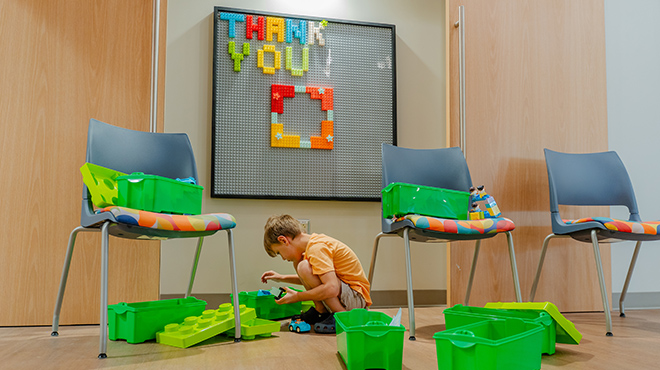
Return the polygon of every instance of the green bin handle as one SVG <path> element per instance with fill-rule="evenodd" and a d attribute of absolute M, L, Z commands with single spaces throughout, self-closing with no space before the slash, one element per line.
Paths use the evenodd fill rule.
<path fill-rule="evenodd" d="M 127 303 L 123 302 L 120 302 L 120 303 L 111 307 L 116 313 L 120 315 L 125 313 L 128 309 Z"/>
<path fill-rule="evenodd" d="M 453 339 L 449 339 L 452 343 L 454 345 L 460 348 L 469 348 L 475 346 L 476 342 L 466 342 L 461 340 Z M 454 335 L 467 336 L 471 337 L 475 337 L 475 335 L 472 331 L 466 330 L 459 330 L 452 333 L 450 334 Z"/>

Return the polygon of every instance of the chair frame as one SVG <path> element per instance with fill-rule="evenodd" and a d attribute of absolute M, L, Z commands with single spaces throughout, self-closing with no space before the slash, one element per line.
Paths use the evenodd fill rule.
<path fill-rule="evenodd" d="M 606 320 L 606 336 L 612 336 L 612 324 L 610 307 L 604 275 L 599 243 L 612 243 L 627 240 L 636 242 L 635 247 L 619 301 L 620 316 L 625 317 L 624 302 L 643 240 L 660 240 L 660 235 L 636 234 L 609 230 L 600 222 L 587 222 L 575 224 L 565 224 L 559 213 L 559 205 L 592 206 L 607 206 L 622 205 L 627 207 L 630 214 L 629 221 L 642 222 L 639 215 L 633 187 L 624 165 L 617 153 L 613 151 L 596 153 L 576 154 L 563 153 L 544 149 L 548 174 L 552 231 L 544 240 L 538 265 L 530 293 L 530 301 L 534 301 L 549 242 L 556 238 L 572 238 L 578 241 L 591 243 L 597 270 L 602 302 Z M 590 189 L 590 194 L 576 194 L 566 195 L 560 192 L 569 185 L 562 183 L 568 177 L 557 171 L 559 167 L 568 165 L 581 166 L 579 170 L 572 169 L 574 174 L 587 170 L 596 171 L 588 176 L 571 176 L 575 183 L 570 186 L 578 189 L 598 182 L 599 189 Z M 612 199 L 599 195 L 609 193 L 614 194 Z M 604 172 L 597 164 L 608 166 Z"/>
<path fill-rule="evenodd" d="M 406 260 L 407 293 L 410 340 L 416 340 L 415 333 L 415 323 L 410 246 L 410 241 L 425 242 L 447 242 L 465 240 L 475 240 L 475 247 L 464 304 L 468 305 L 478 257 L 480 250 L 481 240 L 491 238 L 500 233 L 473 235 L 454 234 L 418 229 L 414 225 L 410 220 L 395 221 L 382 219 L 382 231 L 375 237 L 368 277 L 369 282 L 373 285 L 373 278 L 375 270 L 375 263 L 381 238 L 398 236 L 404 238 L 404 249 Z M 472 184 L 470 174 L 462 152 L 459 148 L 429 149 L 414 149 L 402 148 L 387 144 L 382 144 L 383 170 L 382 183 L 383 187 L 394 182 L 405 182 L 401 174 L 391 174 L 386 165 L 387 158 L 398 157 L 402 155 L 414 155 L 414 152 L 421 153 L 427 153 L 432 156 L 438 155 L 458 161 L 462 159 L 462 163 L 455 168 L 458 184 L 447 183 L 440 186 L 433 182 L 439 179 L 430 179 L 430 183 L 418 184 L 428 186 L 443 187 L 448 189 L 466 191 Z M 522 301 L 513 241 L 510 231 L 504 232 L 507 238 L 515 295 L 518 302 Z"/>
<path fill-rule="evenodd" d="M 83 184 L 83 190 L 81 214 L 81 226 L 74 228 L 70 234 L 56 302 L 54 310 L 51 336 L 58 336 L 59 320 L 74 247 L 77 235 L 81 232 L 101 232 L 101 273 L 100 318 L 99 359 L 107 358 L 108 322 L 108 272 L 109 250 L 109 235 L 124 238 L 135 238 L 142 235 L 164 238 L 184 238 L 199 237 L 188 286 L 185 297 L 191 295 L 204 237 L 214 234 L 218 231 L 227 231 L 229 252 L 229 257 L 235 321 L 235 327 L 240 328 L 240 313 L 235 263 L 235 250 L 232 228 L 228 229 L 208 231 L 177 231 L 159 230 L 124 224 L 116 220 L 113 214 L 109 212 L 95 213 L 87 187 Z M 142 138 L 149 138 L 168 137 L 181 145 L 187 142 L 187 150 L 190 158 L 183 158 L 189 161 L 187 173 L 181 173 L 180 178 L 191 177 L 198 179 L 191 146 L 186 134 L 174 134 L 152 133 L 124 129 L 91 119 L 89 124 L 88 143 L 86 161 L 104 166 L 105 162 L 96 163 L 94 156 L 96 149 L 93 144 L 95 137 L 102 135 L 136 135 Z M 235 342 L 241 341 L 241 330 L 235 330 Z M 129 167 L 123 172 L 135 172 Z M 112 168 L 120 171 L 124 168 Z"/>

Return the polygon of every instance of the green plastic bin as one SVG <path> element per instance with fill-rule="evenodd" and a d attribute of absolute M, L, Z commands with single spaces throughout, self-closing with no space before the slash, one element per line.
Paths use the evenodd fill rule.
<path fill-rule="evenodd" d="M 251 291 L 249 292 L 239 292 L 239 303 L 247 307 L 255 309 L 258 318 L 270 320 L 274 320 L 286 318 L 301 314 L 302 306 L 302 302 L 297 302 L 289 304 L 278 305 L 273 295 L 267 295 L 259 296 L 257 291 Z M 234 297 L 230 294 L 232 298 Z"/>
<path fill-rule="evenodd" d="M 391 183 L 381 191 L 382 195 L 383 218 L 400 217 L 409 214 L 415 214 L 443 218 L 465 220 L 468 218 L 469 201 L 469 193 L 467 192 L 402 183 Z"/>
<path fill-rule="evenodd" d="M 162 330 L 168 324 L 174 322 L 182 321 L 189 316 L 199 316 L 205 310 L 206 302 L 193 297 L 189 297 L 181 299 L 175 299 L 130 303 L 122 302 L 118 304 L 108 306 L 108 310 L 109 340 L 123 339 L 130 343 L 141 343 L 148 340 L 156 339 L 156 333 Z"/>
<path fill-rule="evenodd" d="M 541 352 L 543 327 L 541 325 L 514 318 L 505 318 L 483 321 L 436 333 L 432 336 L 436 342 L 437 357 L 439 370 L 451 369 L 456 370 L 537 370 L 541 368 Z"/>
<path fill-rule="evenodd" d="M 348 311 L 335 313 L 337 349 L 348 370 L 379 369 L 402 369 L 403 363 L 403 346 L 405 329 L 402 325 L 396 326 L 389 326 L 392 318 L 381 312 L 368 311 L 364 309 L 355 309 Z"/>
<path fill-rule="evenodd" d="M 543 329 L 542 353 L 551 355 L 555 353 L 556 329 L 556 324 L 552 317 L 547 313 L 542 311 L 520 310 L 503 310 L 491 308 L 473 307 L 458 304 L 443 311 L 447 330 L 487 320 L 502 318 L 515 318 L 541 325 Z"/>
<path fill-rule="evenodd" d="M 118 197 L 117 178 L 127 174 L 90 163 L 85 163 L 80 169 L 84 182 L 91 196 L 91 200 L 94 205 L 101 208 L 109 206 L 117 205 Z"/>
<path fill-rule="evenodd" d="M 121 176 L 117 178 L 118 190 L 118 201 L 117 205 L 130 208 L 160 213 L 189 214 L 196 215 L 201 213 L 202 197 L 203 186 L 201 186 L 154 175 L 146 175 L 140 172 L 136 172 L 129 175 Z"/>

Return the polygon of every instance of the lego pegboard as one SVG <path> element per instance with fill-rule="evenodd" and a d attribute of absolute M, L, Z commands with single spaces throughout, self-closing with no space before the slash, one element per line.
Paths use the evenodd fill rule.
<path fill-rule="evenodd" d="M 381 179 L 381 143 L 396 144 L 395 26 L 391 25 L 359 23 L 216 7 L 214 14 L 213 121 L 212 197 L 365 200 L 380 201 Z"/>

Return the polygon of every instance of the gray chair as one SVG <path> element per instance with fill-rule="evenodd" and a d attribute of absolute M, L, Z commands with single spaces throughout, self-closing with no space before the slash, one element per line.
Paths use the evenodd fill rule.
<path fill-rule="evenodd" d="M 240 321 L 232 229 L 237 225 L 233 216 L 223 213 L 187 216 L 154 213 L 149 216 L 168 218 L 168 222 L 175 223 L 179 220 L 204 220 L 205 226 L 199 226 L 200 222 L 175 230 L 167 230 L 158 223 L 154 225 L 145 225 L 141 223 L 138 211 L 122 207 L 110 207 L 95 211 L 87 187 L 83 185 L 81 216 L 81 226 L 77 227 L 71 232 L 63 268 L 53 319 L 51 336 L 58 336 L 59 319 L 76 237 L 79 232 L 101 232 L 101 277 L 99 358 L 106 358 L 108 331 L 108 257 L 109 235 L 121 238 L 153 238 L 161 240 L 172 238 L 199 238 L 186 297 L 191 293 L 204 237 L 212 235 L 221 230 L 227 231 L 235 321 L 236 328 L 240 328 Z M 153 133 L 130 130 L 114 126 L 93 119 L 89 122 L 86 161 L 101 166 L 125 173 L 141 172 L 171 178 L 189 178 L 198 179 L 196 165 L 192 149 L 187 134 Z M 235 341 L 240 341 L 241 335 L 240 330 L 235 330 Z"/>
<path fill-rule="evenodd" d="M 394 220 L 382 217 L 382 232 L 376 236 L 374 244 L 368 279 L 372 284 L 379 242 L 382 237 L 401 236 L 404 240 L 406 260 L 408 309 L 409 313 L 410 339 L 415 341 L 415 327 L 411 264 L 410 257 L 410 241 L 423 242 L 442 242 L 464 240 L 476 240 L 475 250 L 470 273 L 464 305 L 468 305 L 481 240 L 493 237 L 502 232 L 507 238 L 516 300 L 521 303 L 521 297 L 513 243 L 510 231 L 516 228 L 512 221 L 502 217 L 493 220 L 493 226 L 486 229 L 480 229 L 481 221 L 462 221 L 475 227 L 471 229 L 458 226 L 454 232 L 439 231 L 427 222 L 429 217 Z M 427 186 L 467 192 L 472 185 L 470 174 L 464 155 L 459 148 L 429 149 L 412 149 L 382 144 L 382 187 L 397 182 Z M 452 220 L 444 220 L 443 222 L 455 222 Z"/>
<path fill-rule="evenodd" d="M 530 295 L 530 302 L 534 299 L 549 241 L 554 238 L 570 237 L 578 241 L 591 243 L 595 258 L 603 305 L 606 318 L 606 336 L 612 336 L 611 316 L 602 266 L 599 242 L 615 242 L 625 240 L 637 241 L 619 302 L 620 316 L 625 317 L 624 301 L 642 241 L 649 240 L 660 240 L 657 230 L 660 222 L 643 222 L 639 215 L 635 196 L 631 181 L 624 165 L 615 151 L 595 153 L 577 154 L 563 153 L 544 149 L 548 176 L 552 233 L 545 238 L 538 266 Z M 559 212 L 559 205 L 584 206 L 626 206 L 629 212 L 628 220 L 619 220 L 602 217 L 584 218 L 577 220 L 563 220 Z"/>

